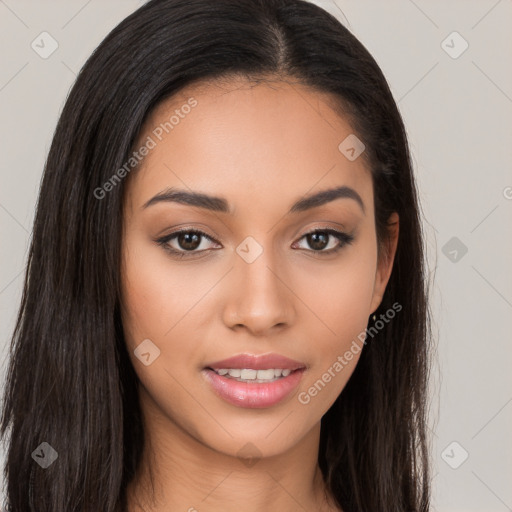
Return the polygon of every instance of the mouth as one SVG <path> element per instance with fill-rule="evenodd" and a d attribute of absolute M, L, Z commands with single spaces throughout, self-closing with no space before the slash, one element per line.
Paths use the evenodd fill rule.
<path fill-rule="evenodd" d="M 294 372 L 301 371 L 301 368 L 293 370 L 280 368 L 276 369 L 259 369 L 259 370 L 248 368 L 215 369 L 206 367 L 206 369 L 216 373 L 217 375 L 240 382 L 250 383 L 270 383 L 287 377 Z"/>
<path fill-rule="evenodd" d="M 306 369 L 306 364 L 275 354 L 269 354 L 258 356 L 247 354 L 237 356 L 210 364 L 203 368 L 202 373 L 216 395 L 225 401 L 238 407 L 249 408 L 268 408 L 278 404 L 285 400 L 298 386 Z"/>

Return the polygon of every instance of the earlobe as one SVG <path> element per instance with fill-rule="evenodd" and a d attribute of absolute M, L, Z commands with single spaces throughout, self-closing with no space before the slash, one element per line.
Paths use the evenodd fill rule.
<path fill-rule="evenodd" d="M 381 303 L 388 282 L 391 274 L 397 248 L 399 235 L 399 215 L 394 211 L 390 216 L 387 223 L 388 229 L 388 235 L 384 243 L 382 251 L 379 257 L 375 279 L 374 291 L 371 305 L 370 314 L 374 313 Z"/>

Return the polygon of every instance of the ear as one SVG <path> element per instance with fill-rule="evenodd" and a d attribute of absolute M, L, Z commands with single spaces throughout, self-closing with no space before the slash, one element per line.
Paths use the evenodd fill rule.
<path fill-rule="evenodd" d="M 379 256 L 376 273 L 374 286 L 374 290 L 371 303 L 370 315 L 380 306 L 393 266 L 398 241 L 399 229 L 399 215 L 395 212 L 390 215 L 387 224 L 388 235 L 383 242 L 382 252 Z"/>

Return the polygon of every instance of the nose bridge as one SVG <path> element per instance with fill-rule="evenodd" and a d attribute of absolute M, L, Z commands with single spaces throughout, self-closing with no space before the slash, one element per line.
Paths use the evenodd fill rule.
<path fill-rule="evenodd" d="M 236 250 L 236 256 L 234 272 L 232 277 L 234 281 L 233 292 L 229 294 L 226 322 L 231 325 L 240 324 L 255 332 L 263 332 L 277 325 L 290 323 L 292 319 L 293 307 L 291 300 L 290 292 L 285 284 L 287 278 L 281 274 L 283 266 L 278 263 L 275 252 L 270 245 L 271 236 L 265 238 L 265 242 L 261 236 L 259 241 L 253 237 L 249 236 L 240 243 Z"/>

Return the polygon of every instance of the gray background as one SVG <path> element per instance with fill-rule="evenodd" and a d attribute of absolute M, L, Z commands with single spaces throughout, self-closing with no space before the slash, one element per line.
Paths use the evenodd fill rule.
<path fill-rule="evenodd" d="M 381 2 L 376 0 L 315 1 L 338 18 L 364 43 L 383 69 L 407 125 L 424 211 L 432 289 L 434 328 L 438 350 L 433 376 L 431 417 L 433 470 L 433 509 L 440 512 L 471 511 L 501 512 L 512 511 L 512 388 L 511 384 L 512 252 L 511 220 L 512 216 L 512 68 L 512 0 L 446 1 L 406 0 Z M 144 2 L 88 0 L 31 2 L 19 0 L 0 0 L 0 113 L 0 166 L 0 378 L 3 383 L 9 338 L 21 296 L 24 267 L 41 174 L 57 118 L 78 70 L 107 33 L 120 21 Z M 30 45 L 45 30 L 59 43 L 56 52 L 43 60 Z M 466 40 L 470 47 L 459 55 Z"/>

